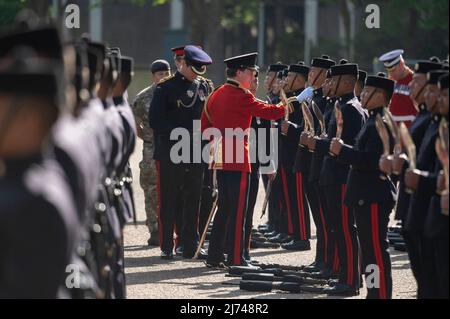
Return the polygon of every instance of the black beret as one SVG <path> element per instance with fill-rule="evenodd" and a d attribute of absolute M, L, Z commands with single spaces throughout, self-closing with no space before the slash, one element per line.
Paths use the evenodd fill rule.
<path fill-rule="evenodd" d="M 303 61 L 302 63 L 302 61 L 297 64 L 293 64 L 289 66 L 288 71 L 289 72 L 295 73 L 305 76 L 303 77 L 308 77 L 309 69 L 309 67 L 305 66 Z"/>
<path fill-rule="evenodd" d="M 351 64 L 346 61 L 348 60 L 342 59 L 338 65 L 335 65 L 330 68 L 332 77 L 336 76 L 349 75 L 353 75 L 357 77 L 358 75 L 358 65 L 356 64 Z"/>
<path fill-rule="evenodd" d="M 12 62 L 5 65 L 0 69 L 0 92 L 16 93 L 34 95 L 57 97 L 59 85 L 60 80 L 57 75 L 57 71 L 58 67 L 54 60 L 38 58 L 33 55 L 32 51 L 28 51 L 28 49 L 23 48 L 15 51 Z"/>
<path fill-rule="evenodd" d="M 425 74 L 429 72 L 434 70 L 438 70 L 442 68 L 442 64 L 438 63 L 440 62 L 426 61 L 420 61 L 416 63 L 414 68 L 414 72 L 418 74 Z"/>
<path fill-rule="evenodd" d="M 385 74 L 381 72 L 376 75 L 367 76 L 365 83 L 365 86 L 369 86 L 378 88 L 382 89 L 386 91 L 391 95 L 392 95 L 394 91 L 395 83 L 393 80 L 387 78 Z"/>
<path fill-rule="evenodd" d="M 448 71 L 440 70 L 434 70 L 427 73 L 427 84 L 433 85 L 437 85 L 438 83 L 439 78 L 444 75 L 448 74 Z"/>
<path fill-rule="evenodd" d="M 311 63 L 311 67 L 316 67 L 325 69 L 329 69 L 330 68 L 336 64 L 336 62 L 330 59 L 330 57 L 326 55 L 323 55 L 319 58 L 313 58 Z"/>
<path fill-rule="evenodd" d="M 135 73 L 134 72 L 134 59 L 130 57 L 126 56 L 122 56 L 120 57 L 121 63 L 121 72 L 131 74 Z"/>
<path fill-rule="evenodd" d="M 279 62 L 280 63 L 270 65 L 267 72 L 278 72 L 283 71 L 288 68 L 288 66 Z"/>
<path fill-rule="evenodd" d="M 151 66 L 151 72 L 154 73 L 162 71 L 170 71 L 170 64 L 165 60 L 157 60 L 153 62 Z"/>
<path fill-rule="evenodd" d="M 15 47 L 24 46 L 32 48 L 36 53 L 38 55 L 43 57 L 62 61 L 62 47 L 60 38 L 57 29 L 52 27 L 43 27 L 43 28 L 21 31 L 17 30 L 6 34 L 0 35 L 0 56 L 4 56 Z"/>
<path fill-rule="evenodd" d="M 258 53 L 254 53 L 246 54 L 229 58 L 225 60 L 224 61 L 224 62 L 228 68 L 233 69 L 258 68 L 257 67 L 257 61 Z"/>

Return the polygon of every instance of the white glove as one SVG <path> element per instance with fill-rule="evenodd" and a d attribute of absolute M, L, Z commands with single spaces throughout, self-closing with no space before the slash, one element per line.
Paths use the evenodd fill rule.
<path fill-rule="evenodd" d="M 309 99 L 312 99 L 314 92 L 314 88 L 312 87 L 307 87 L 309 88 L 305 88 L 300 95 L 297 96 L 297 100 L 300 104 Z"/>

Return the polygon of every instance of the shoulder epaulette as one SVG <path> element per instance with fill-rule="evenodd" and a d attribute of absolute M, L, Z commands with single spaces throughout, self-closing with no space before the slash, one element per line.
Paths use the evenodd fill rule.
<path fill-rule="evenodd" d="M 162 79 L 159 83 L 159 85 L 175 77 L 175 75 L 173 74 L 171 75 L 166 77 Z"/>

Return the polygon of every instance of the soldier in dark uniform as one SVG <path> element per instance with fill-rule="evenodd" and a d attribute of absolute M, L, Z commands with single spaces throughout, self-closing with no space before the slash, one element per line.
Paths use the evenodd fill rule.
<path fill-rule="evenodd" d="M 223 254 L 226 249 L 228 265 L 248 265 L 244 258 L 245 219 L 246 215 L 249 185 L 249 176 L 251 169 L 248 148 L 248 130 L 251 124 L 252 117 L 256 116 L 274 120 L 282 117 L 285 112 L 284 107 L 267 104 L 256 99 L 249 90 L 255 77 L 257 70 L 256 64 L 257 52 L 225 60 L 227 67 L 227 83 L 215 91 L 209 98 L 202 115 L 202 132 L 207 136 L 212 127 L 220 131 L 221 137 L 213 136 L 213 154 L 215 154 L 212 165 L 212 169 L 216 170 L 219 194 L 218 210 L 215 217 L 210 240 L 207 263 L 208 267 L 223 267 Z M 242 138 L 226 131 L 240 127 L 243 131 Z M 226 238 L 232 239 L 232 243 L 225 246 Z"/>
<path fill-rule="evenodd" d="M 62 66 L 55 60 L 43 59 L 33 53 L 33 48 L 23 47 L 11 50 L 8 57 L 0 61 L 0 230 L 2 245 L 0 251 L 0 298 L 56 298 L 61 287 L 65 286 L 66 276 L 66 267 L 70 262 L 80 231 L 80 227 L 71 190 L 66 180 L 62 169 L 53 158 L 51 143 L 48 143 L 51 129 L 62 109 L 59 98 L 59 84 L 63 80 L 60 73 L 54 72 Z"/>
<path fill-rule="evenodd" d="M 359 293 L 359 258 L 356 228 L 353 212 L 345 205 L 344 200 L 349 165 L 341 163 L 334 156 L 329 154 L 329 149 L 332 138 L 336 137 L 338 123 L 335 115 L 330 120 L 326 138 L 315 137 L 308 139 L 308 148 L 326 156 L 322 167 L 320 183 L 324 186 L 329 213 L 331 217 L 331 222 L 337 244 L 340 269 L 339 283 L 326 293 L 340 295 L 354 295 Z M 346 144 L 353 145 L 356 137 L 364 123 L 365 113 L 354 94 L 354 87 L 356 83 L 358 74 L 358 66 L 354 64 L 349 64 L 343 59 L 339 65 L 331 67 L 332 85 L 332 93 L 338 97 L 339 107 L 343 117 L 342 138 Z"/>
<path fill-rule="evenodd" d="M 425 132 L 432 119 L 432 115 L 427 109 L 424 96 L 424 91 L 427 84 L 427 79 L 426 75 L 429 71 L 441 69 L 442 65 L 439 63 L 431 61 L 420 61 L 415 65 L 413 78 L 410 83 L 411 91 L 411 96 L 418 107 L 418 112 L 417 116 L 409 129 L 412 138 L 417 150 L 421 147 Z M 399 179 L 398 192 L 398 199 L 395 212 L 395 219 L 400 221 L 405 226 L 407 213 L 409 208 L 411 195 L 406 192 L 404 181 L 404 177 L 408 164 L 406 153 L 399 152 L 393 156 L 383 156 L 380 161 L 380 168 L 384 173 L 397 175 Z M 402 234 L 406 243 L 412 271 L 417 282 L 422 278 L 421 273 L 420 260 L 417 241 L 419 237 L 414 233 L 410 233 L 403 227 Z M 418 284 L 418 298 L 422 299 L 422 283 Z"/>
<path fill-rule="evenodd" d="M 185 46 L 185 58 L 181 63 L 180 70 L 171 77 L 160 83 L 155 90 L 154 96 L 150 108 L 150 126 L 154 129 L 155 139 L 155 158 L 159 172 L 159 228 L 161 239 L 161 258 L 166 259 L 173 259 L 173 234 L 177 204 L 180 199 L 183 203 L 183 224 L 182 235 L 184 248 L 183 257 L 192 258 L 196 250 L 198 238 L 198 220 L 200 205 L 203 176 L 201 159 L 196 159 L 201 148 L 199 134 L 192 121 L 200 119 L 201 113 L 210 88 L 206 80 L 197 76 L 205 74 L 206 66 L 212 63 L 210 57 L 202 50 L 194 46 Z M 181 142 L 170 138 L 172 131 L 177 128 L 187 130 L 191 141 L 188 146 L 188 151 L 175 152 L 173 146 Z M 171 158 L 180 156 L 184 158 Z"/>
<path fill-rule="evenodd" d="M 418 239 L 416 250 L 419 252 L 420 268 L 420 276 L 418 280 L 418 286 L 421 298 L 439 298 L 439 285 L 436 271 L 435 258 L 435 248 L 432 240 L 425 235 L 424 230 L 429 204 L 435 191 L 434 187 L 428 187 L 427 179 L 422 172 L 434 173 L 437 160 L 435 149 L 435 142 L 438 135 L 439 124 L 442 116 L 439 112 L 437 96 L 439 91 L 437 85 L 439 77 L 447 73 L 446 71 L 432 71 L 427 74 L 427 85 L 425 88 L 425 101 L 428 111 L 432 113 L 432 119 L 426 131 L 417 155 L 417 170 L 408 169 L 405 174 L 404 180 L 406 188 L 414 192 L 411 197 L 410 204 L 406 219 L 405 229 L 410 233 L 414 232 Z"/>
<path fill-rule="evenodd" d="M 282 183 L 281 174 L 276 174 L 272 183 L 268 206 L 269 212 L 269 219 L 273 225 L 273 229 L 268 229 L 265 235 L 268 239 L 270 241 L 277 237 L 279 233 L 288 234 L 288 218 L 284 200 Z M 276 78 L 272 85 L 272 88 L 267 97 L 267 103 L 276 104 L 280 102 L 279 94 L 284 83 L 284 72 L 289 66 L 281 64 L 280 71 L 276 74 Z M 273 168 L 278 167 L 281 161 L 281 145 L 279 135 L 280 137 L 280 127 L 277 121 L 271 121 L 272 132 L 271 137 L 273 141 L 276 137 L 279 142 L 272 147 L 276 146 L 275 153 L 274 164 Z"/>
<path fill-rule="evenodd" d="M 258 228 L 261 232 L 268 233 L 279 230 L 278 226 L 279 224 L 280 212 L 279 205 L 269 204 L 278 201 L 271 199 L 277 197 L 277 189 L 275 185 L 276 173 L 274 169 L 275 163 L 272 163 L 272 167 L 267 172 L 267 174 L 263 174 L 262 177 L 266 190 L 270 179 L 272 179 L 271 184 L 272 182 L 268 207 L 268 220 L 267 224 L 261 225 Z M 269 66 L 264 82 L 264 88 L 266 95 L 266 101 L 269 103 L 279 103 L 278 98 L 279 90 L 276 92 L 273 91 L 277 84 L 279 72 L 289 67 L 280 62 Z M 266 152 L 273 146 L 273 139 L 271 135 L 266 136 L 267 141 L 266 146 Z M 263 119 L 259 119 L 261 123 L 268 123 L 268 127 L 272 128 L 272 122 Z M 269 134 L 273 134 L 268 129 Z M 277 152 L 274 156 L 278 156 Z M 275 161 L 274 157 L 273 161 Z"/>
<path fill-rule="evenodd" d="M 323 268 L 314 273 L 320 277 L 330 278 L 328 277 L 338 273 L 339 265 L 337 246 L 333 225 L 327 204 L 325 189 L 321 182 L 322 177 L 321 172 L 324 159 L 324 155 L 314 151 L 311 163 L 311 169 L 310 180 L 318 185 L 320 202 L 325 221 L 326 235 L 326 247 L 324 247 L 326 255 L 324 266 Z M 332 79 L 330 69 L 326 73 L 326 79 L 323 85 L 323 92 L 326 102 L 324 112 L 324 116 L 325 128 L 328 128 L 332 117 L 334 117 L 334 106 L 337 99 L 333 94 L 331 86 Z M 315 271 L 317 267 L 315 265 L 311 268 L 305 266 L 305 271 Z M 301 144 L 307 147 L 307 138 L 304 142 L 304 137 L 302 134 L 301 139 Z"/>
<path fill-rule="evenodd" d="M 316 250 L 316 257 L 314 262 L 310 266 L 305 267 L 305 271 L 318 272 L 325 268 L 328 263 L 328 257 L 327 253 L 329 244 L 327 228 L 329 227 L 327 221 L 327 211 L 325 198 L 319 186 L 320 172 L 322 166 L 323 158 L 320 154 L 312 153 L 310 163 L 308 179 L 306 189 L 310 191 L 307 193 L 312 215 L 316 226 L 316 235 L 317 239 Z M 312 96 L 312 100 L 318 107 L 321 113 L 329 118 L 330 113 L 327 109 L 327 99 L 323 92 L 323 86 L 327 77 L 327 71 L 336 63 L 327 56 L 324 55 L 319 58 L 314 58 L 311 63 L 311 67 L 308 77 L 308 81 L 313 89 Z M 315 113 L 311 109 L 314 119 L 314 128 L 317 135 L 321 135 L 321 127 L 318 119 Z M 324 117 L 324 124 L 327 125 L 326 120 Z"/>
<path fill-rule="evenodd" d="M 279 171 L 283 187 L 283 194 L 289 219 L 289 234 L 292 239 L 281 246 L 285 249 L 302 251 L 310 249 L 310 230 L 309 203 L 307 199 L 307 176 L 306 171 L 302 169 L 303 165 L 308 166 L 310 162 L 309 154 L 298 160 L 296 156 L 300 134 L 303 128 L 303 116 L 300 103 L 294 101 L 292 104 L 293 109 L 289 116 L 288 121 L 284 121 L 281 125 L 281 144 L 282 148 L 281 161 Z M 291 65 L 288 70 L 289 74 L 285 86 L 288 96 L 298 96 L 305 89 L 305 85 L 308 78 L 309 69 L 302 61 L 301 64 Z M 301 163 L 302 167 L 296 166 L 293 165 Z"/>
<path fill-rule="evenodd" d="M 442 164 L 438 159 L 434 166 L 434 171 L 420 171 L 420 178 L 418 183 L 423 187 L 430 190 L 433 194 L 429 204 L 424 226 L 424 237 L 430 240 L 434 250 L 433 262 L 437 280 L 436 284 L 437 298 L 448 299 L 449 295 L 449 279 L 448 275 L 449 269 L 449 227 L 448 214 L 443 213 L 441 205 L 441 197 L 446 187 Z M 444 118 L 440 121 L 446 121 L 448 126 L 448 73 L 439 78 L 438 83 L 439 92 L 436 91 L 430 95 L 435 95 L 438 101 L 439 114 Z M 446 95 L 447 99 L 444 98 Z"/>
<path fill-rule="evenodd" d="M 376 128 L 375 124 L 377 116 L 382 117 L 388 106 L 394 90 L 395 82 L 387 78 L 383 72 L 375 76 L 368 76 L 361 95 L 363 107 L 369 111 L 369 118 L 356 138 L 354 147 L 347 145 L 340 139 L 334 138 L 331 144 L 330 151 L 337 156 L 337 160 L 351 166 L 348 178 L 344 202 L 352 211 L 355 216 L 362 256 L 362 271 L 366 274 L 367 298 L 392 299 L 392 279 L 390 255 L 388 251 L 389 245 L 387 234 L 389 217 L 396 200 L 396 188 L 392 180 L 380 171 L 378 167 L 379 158 L 383 152 L 383 145 Z"/>

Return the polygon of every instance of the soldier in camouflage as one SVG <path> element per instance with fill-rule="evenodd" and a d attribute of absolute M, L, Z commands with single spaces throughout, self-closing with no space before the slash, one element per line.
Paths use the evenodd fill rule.
<path fill-rule="evenodd" d="M 153 131 L 149 126 L 149 110 L 155 87 L 161 80 L 170 75 L 170 66 L 168 62 L 164 60 L 156 60 L 151 64 L 151 69 L 153 84 L 142 91 L 137 95 L 132 105 L 133 112 L 136 120 L 138 135 L 143 141 L 143 158 L 139 165 L 140 169 L 140 185 L 144 191 L 145 201 L 145 208 L 147 219 L 146 223 L 149 229 L 150 235 L 148 242 L 149 246 L 159 246 L 159 239 L 157 213 L 157 206 L 158 202 L 157 197 L 157 173 L 155 160 L 153 159 L 154 149 L 154 144 Z"/>

